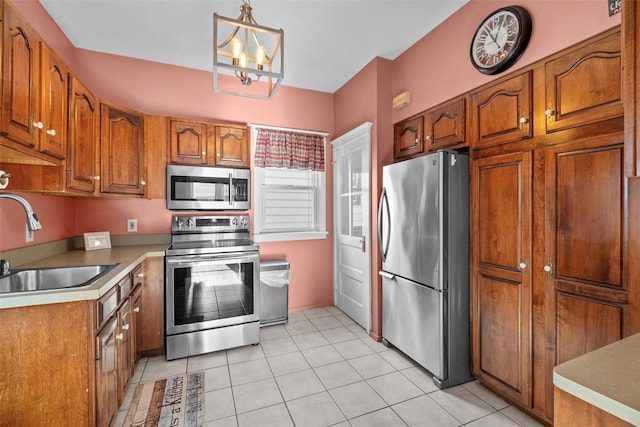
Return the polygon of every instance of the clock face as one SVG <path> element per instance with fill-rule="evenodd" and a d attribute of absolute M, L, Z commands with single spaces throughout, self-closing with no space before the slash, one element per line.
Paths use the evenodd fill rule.
<path fill-rule="evenodd" d="M 476 31 L 472 41 L 470 53 L 472 64 L 481 72 L 487 74 L 495 74 L 505 70 L 517 61 L 528 44 L 532 28 L 530 15 L 524 8 L 517 6 L 511 6 L 496 10 L 482 22 Z"/>

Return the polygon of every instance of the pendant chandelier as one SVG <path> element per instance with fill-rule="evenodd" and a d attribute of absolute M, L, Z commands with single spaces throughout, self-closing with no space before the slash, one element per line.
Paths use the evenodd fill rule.
<path fill-rule="evenodd" d="M 253 12 L 248 0 L 243 0 L 240 10 L 241 14 L 237 19 L 227 18 L 214 13 L 213 45 L 214 43 L 213 68 L 214 92 L 263 99 L 271 99 L 277 90 L 283 78 L 283 42 L 284 34 L 282 29 L 276 30 L 259 25 L 253 17 Z"/>

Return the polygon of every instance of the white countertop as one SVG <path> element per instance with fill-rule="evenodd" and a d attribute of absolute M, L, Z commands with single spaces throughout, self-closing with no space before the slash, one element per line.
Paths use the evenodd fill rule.
<path fill-rule="evenodd" d="M 55 267 L 120 263 L 116 267 L 91 285 L 86 287 L 55 290 L 21 292 L 0 294 L 0 309 L 6 308 L 87 300 L 96 300 L 108 291 L 145 259 L 149 257 L 164 256 L 167 245 L 157 244 L 153 245 L 123 246 L 91 251 L 77 250 L 70 251 L 50 257 L 25 265 L 20 265 L 20 269 L 35 267 Z"/>
<path fill-rule="evenodd" d="M 553 382 L 556 387 L 598 408 L 634 425 L 640 425 L 640 334 L 636 334 L 556 366 L 553 372 Z"/>

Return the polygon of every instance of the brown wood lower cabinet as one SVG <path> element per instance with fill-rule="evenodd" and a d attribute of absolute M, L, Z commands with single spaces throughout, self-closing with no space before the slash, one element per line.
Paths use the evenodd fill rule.
<path fill-rule="evenodd" d="M 622 338 L 624 314 L 628 299 L 623 270 L 626 186 L 623 174 L 623 134 L 615 133 L 574 140 L 549 146 L 539 145 L 525 151 L 481 157 L 477 154 L 472 163 L 472 289 L 473 371 L 482 383 L 543 421 L 552 424 L 554 410 L 552 372 L 553 366 Z"/>
<path fill-rule="evenodd" d="M 152 257 L 146 259 L 142 265 L 143 280 L 141 310 L 142 310 L 141 321 L 139 328 L 141 332 L 141 344 L 140 351 L 143 353 L 156 352 L 164 348 L 164 258 L 160 257 Z"/>
<path fill-rule="evenodd" d="M 529 405 L 531 392 L 530 375 L 531 370 L 530 313 L 531 276 L 529 265 L 532 258 L 531 214 L 532 180 L 532 152 L 522 152 L 480 159 L 473 162 L 472 185 L 472 222 L 473 248 L 472 291 L 473 371 L 476 376 L 502 394 L 523 405 Z"/>
<path fill-rule="evenodd" d="M 555 407 L 554 426 L 559 427 L 588 426 L 615 427 L 631 427 L 631 424 L 604 411 L 562 390 L 555 388 L 554 394 L 556 403 Z"/>
<path fill-rule="evenodd" d="M 150 270 L 149 277 L 162 278 L 163 257 L 145 259 L 144 263 L 124 278 L 97 301 L 93 300 L 0 309 L 0 421 L 0 425 L 40 426 L 47 425 L 84 426 L 110 426 L 122 402 L 140 350 L 138 342 L 159 342 L 156 335 L 150 341 L 137 334 L 145 323 L 143 302 L 146 284 L 137 273 Z M 161 298 L 158 306 L 148 306 L 151 313 L 164 312 Z M 159 299 L 146 297 L 156 305 Z M 164 347 L 160 341 L 158 349 Z"/>

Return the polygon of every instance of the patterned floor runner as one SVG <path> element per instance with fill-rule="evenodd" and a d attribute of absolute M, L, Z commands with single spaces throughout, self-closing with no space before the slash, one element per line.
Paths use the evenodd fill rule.
<path fill-rule="evenodd" d="M 204 422 L 204 376 L 203 372 L 199 372 L 149 383 L 139 384 L 135 390 L 131 405 L 124 423 L 124 427 L 202 427 Z"/>

